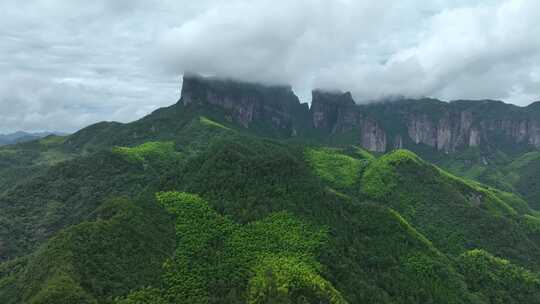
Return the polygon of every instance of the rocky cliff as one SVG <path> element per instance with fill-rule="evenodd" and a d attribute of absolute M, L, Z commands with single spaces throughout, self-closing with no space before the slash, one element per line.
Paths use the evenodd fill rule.
<path fill-rule="evenodd" d="M 330 130 L 329 136 L 337 136 L 341 133 L 357 130 L 359 143 L 365 148 L 371 151 L 382 152 L 402 147 L 411 149 L 419 145 L 427 146 L 439 151 L 449 153 L 471 147 L 488 148 L 492 147 L 513 149 L 519 146 L 523 149 L 530 148 L 540 148 L 540 113 L 534 109 L 540 106 L 534 105 L 524 108 L 492 100 L 474 101 L 462 101 L 444 102 L 432 99 L 404 100 L 366 105 L 344 105 L 339 98 L 335 96 L 334 107 L 328 106 L 331 102 L 327 97 L 324 108 L 318 104 L 312 103 L 316 110 L 312 110 L 313 120 L 313 127 L 323 130 Z M 332 117 L 332 120 L 320 120 L 324 117 Z"/>
<path fill-rule="evenodd" d="M 183 85 L 181 101 L 184 106 L 195 104 L 205 104 L 217 107 L 225 111 L 229 120 L 234 121 L 246 128 L 251 128 L 254 124 L 265 125 L 279 131 L 287 136 L 293 136 L 299 133 L 314 134 L 328 138 L 337 137 L 348 134 L 351 142 L 371 151 L 383 152 L 398 148 L 430 147 L 434 150 L 449 153 L 470 147 L 491 148 L 540 148 L 540 102 L 534 103 L 527 107 L 520 107 L 494 100 L 445 102 L 434 99 L 407 99 L 363 105 L 357 105 L 349 92 L 330 92 L 319 90 L 313 90 L 311 108 L 301 103 L 289 86 L 271 86 L 196 76 L 185 76 Z"/>
<path fill-rule="evenodd" d="M 342 93 L 344 92 L 327 92 L 320 90 L 314 90 L 312 93 L 312 99 L 310 111 L 314 128 L 320 128 L 332 130 L 334 127 L 343 125 L 343 121 L 338 122 L 338 118 L 342 119 L 347 117 L 345 115 L 351 111 L 347 108 L 354 107 L 355 103 L 350 92 Z"/>
<path fill-rule="evenodd" d="M 211 78 L 192 75 L 184 77 L 182 89 L 181 103 L 185 106 L 196 104 L 213 106 L 225 111 L 228 119 L 248 128 L 255 124 L 266 125 L 292 136 L 296 134 L 296 125 L 298 118 L 308 113 L 308 104 L 302 104 L 289 86 L 267 86 L 259 84 L 240 82 L 225 79 Z"/>

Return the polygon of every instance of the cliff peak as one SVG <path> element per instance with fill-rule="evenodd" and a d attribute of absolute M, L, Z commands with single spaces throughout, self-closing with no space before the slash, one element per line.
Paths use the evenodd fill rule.
<path fill-rule="evenodd" d="M 540 148 L 540 101 L 525 107 L 521 107 L 495 100 L 459 100 L 448 102 L 430 98 L 410 99 L 405 98 L 391 101 L 360 105 L 356 105 L 350 92 L 332 91 L 317 89 L 313 90 L 311 108 L 301 103 L 289 85 L 266 85 L 190 74 L 185 76 L 182 91 L 181 103 L 184 107 L 197 106 L 208 107 L 219 110 L 227 120 L 235 122 L 247 128 L 260 128 L 277 132 L 284 137 L 299 135 L 311 129 L 316 129 L 318 134 L 339 138 L 345 135 L 353 142 L 371 151 L 384 152 L 400 148 L 417 149 L 427 149 L 448 153 L 472 147 L 510 149 L 528 149 L 532 147 Z"/>
<path fill-rule="evenodd" d="M 266 85 L 258 83 L 244 82 L 231 79 L 212 77 L 206 77 L 194 74 L 184 75 L 181 97 L 181 103 L 186 107 L 194 104 L 217 108 L 224 112 L 226 118 L 248 128 L 255 122 L 266 125 L 287 135 L 295 134 L 294 118 L 301 115 L 302 111 L 307 113 L 307 107 L 301 103 L 289 85 Z"/>
<path fill-rule="evenodd" d="M 340 116 L 339 113 L 342 108 L 347 108 L 355 105 L 355 103 L 350 92 L 332 91 L 328 91 L 317 89 L 312 91 L 312 102 L 310 111 L 312 115 L 312 125 L 317 129 L 326 129 L 331 130 L 337 123 Z"/>
<path fill-rule="evenodd" d="M 355 103 L 350 92 L 334 91 L 316 89 L 312 91 L 312 104 L 320 102 L 325 103 L 331 103 L 339 105 L 354 105 Z"/>
<path fill-rule="evenodd" d="M 202 101 L 207 97 L 205 93 L 212 92 L 233 97 L 241 97 L 247 95 L 257 95 L 261 96 L 267 94 L 280 94 L 284 96 L 294 95 L 291 85 L 268 85 L 252 82 L 248 82 L 240 81 L 229 78 L 221 78 L 213 76 L 202 76 L 198 74 L 186 74 L 183 78 L 181 97 L 183 100 L 184 104 L 192 102 L 194 97 Z M 281 101 L 276 99 L 275 102 L 279 102 Z"/>

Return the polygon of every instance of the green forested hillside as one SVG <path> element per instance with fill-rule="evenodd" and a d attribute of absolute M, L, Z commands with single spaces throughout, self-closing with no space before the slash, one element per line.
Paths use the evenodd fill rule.
<path fill-rule="evenodd" d="M 172 218 L 151 199 L 142 199 L 134 202 L 124 198 L 117 198 L 108 201 L 92 212 L 87 220 L 59 232 L 32 254 L 6 262 L 0 266 L 0 273 L 3 277 L 0 281 L 0 302 L 5 303 L 109 303 L 114 297 L 125 294 L 134 288 L 138 288 L 156 282 L 162 272 L 162 264 L 171 253 L 174 247 L 174 229 Z"/>
<path fill-rule="evenodd" d="M 483 182 L 497 188 L 516 193 L 528 202 L 530 206 L 537 210 L 540 209 L 540 152 L 536 151 L 528 152 L 523 154 L 509 155 L 499 151 L 492 154 L 487 159 L 478 149 L 471 149 L 452 157 L 442 158 L 437 161 L 440 165 L 457 174 Z"/>
<path fill-rule="evenodd" d="M 393 303 L 538 303 L 540 289 L 540 218 L 520 196 L 452 175 L 406 150 L 399 150 L 383 155 L 374 155 L 354 146 L 328 147 L 296 138 L 287 141 L 268 138 L 263 126 L 256 132 L 239 128 L 225 119 L 220 111 L 194 106 L 181 108 L 178 104 L 130 124 L 105 123 L 93 126 L 65 138 L 52 138 L 24 146 L 7 147 L 0 150 L 0 161 L 11 163 L 7 157 L 28 158 L 20 167 L 42 165 L 39 170 L 4 187 L 0 199 L 0 303 Z M 535 158 L 526 156 L 527 167 Z"/>
<path fill-rule="evenodd" d="M 51 135 L 44 138 L 34 141 L 7 146 L 0 147 L 0 193 L 7 190 L 22 181 L 27 180 L 44 172 L 50 166 L 75 156 L 67 150 L 62 147 L 66 137 Z"/>

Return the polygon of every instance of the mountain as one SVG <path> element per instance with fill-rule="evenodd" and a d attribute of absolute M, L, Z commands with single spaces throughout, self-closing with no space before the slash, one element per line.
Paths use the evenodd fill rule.
<path fill-rule="evenodd" d="M 483 150 L 523 151 L 540 147 L 540 118 L 537 114 L 538 106 L 534 103 L 525 108 L 492 100 L 469 101 L 465 100 L 446 102 L 433 99 L 422 99 L 416 100 L 402 99 L 397 101 L 360 105 L 355 103 L 350 93 L 313 91 L 311 107 L 300 103 L 289 87 L 271 87 L 196 76 L 184 77 L 182 96 L 182 101 L 185 106 L 194 102 L 203 103 L 218 107 L 227 112 L 229 119 L 239 123 L 246 128 L 255 123 L 266 123 L 271 129 L 284 130 L 283 135 L 296 136 L 302 131 L 307 134 L 316 130 L 330 140 L 349 138 L 350 143 L 358 144 L 369 151 L 378 152 L 387 152 L 399 147 L 415 150 L 425 148 L 446 153 L 457 152 L 473 147 L 477 147 Z"/>
<path fill-rule="evenodd" d="M 185 79 L 181 99 L 170 107 L 159 109 L 139 120 L 125 124 L 104 121 L 67 136 L 53 136 L 0 149 L 0 177 L 5 181 L 0 189 L 0 303 L 11 303 L 438 303 L 540 303 L 540 215 L 529 205 L 535 186 L 523 178 L 535 179 L 536 149 L 529 139 L 496 141 L 488 127 L 491 116 L 470 109 L 483 106 L 484 101 L 443 103 L 435 100 L 402 100 L 384 104 L 356 105 L 349 93 L 314 91 L 311 108 L 301 103 L 288 86 L 270 86 L 189 75 Z M 419 114 L 440 122 L 465 106 L 474 114 L 471 123 L 483 134 L 477 146 L 469 146 L 471 133 L 451 130 L 448 149 L 429 144 L 412 140 L 405 118 Z M 484 176 L 486 180 L 498 172 L 510 172 L 515 176 L 504 180 L 504 190 L 454 175 L 442 167 L 464 175 Z M 505 113 L 510 119 L 535 120 L 529 109 L 501 104 L 522 114 Z M 396 135 L 401 135 L 401 144 L 395 146 Z M 531 196 L 520 194 L 527 188 Z"/>
<path fill-rule="evenodd" d="M 184 78 L 182 90 L 182 105 L 187 106 L 196 103 L 203 103 L 218 107 L 226 111 L 228 120 L 237 122 L 245 127 L 254 127 L 258 124 L 267 124 L 284 135 L 294 135 L 296 131 L 305 121 L 308 108 L 307 104 L 301 104 L 290 86 L 265 86 L 260 84 L 242 83 L 230 80 L 223 80 L 215 78 L 205 78 L 198 76 L 189 76 Z"/>
<path fill-rule="evenodd" d="M 182 100 L 184 107 L 194 103 L 220 111 L 227 121 L 232 121 L 257 134 L 291 140 L 298 139 L 335 146 L 357 145 L 371 152 L 383 153 L 398 149 L 409 149 L 422 157 L 458 175 L 474 179 L 505 190 L 516 192 L 527 198 L 530 204 L 540 209 L 540 200 L 535 187 L 539 176 L 535 174 L 537 166 L 523 166 L 513 171 L 513 179 L 503 183 L 501 176 L 506 176 L 509 170 L 504 167 L 517 168 L 511 164 L 526 153 L 538 151 L 540 147 L 540 102 L 533 103 L 525 108 L 492 100 L 461 100 L 446 102 L 434 99 L 404 99 L 368 104 L 356 104 L 350 93 L 313 90 L 311 107 L 300 103 L 289 87 L 271 87 L 216 78 L 205 78 L 198 76 L 186 76 L 183 81 Z"/>
<path fill-rule="evenodd" d="M 419 145 L 426 146 L 434 150 L 449 153 L 461 151 L 475 146 L 486 150 L 493 149 L 514 150 L 520 148 L 524 149 L 540 147 L 540 118 L 526 108 L 522 108 L 497 101 L 454 101 L 449 103 L 430 99 L 407 100 L 359 106 L 351 105 L 345 107 L 339 106 L 332 111 L 319 111 L 312 113 L 324 120 L 328 117 L 338 117 L 330 123 L 329 134 L 334 136 L 348 132 L 357 132 L 363 146 L 371 151 L 384 152 L 399 147 L 414 149 Z M 314 98 L 313 102 L 320 104 L 330 102 Z M 314 120 L 314 127 L 318 125 Z"/>
<path fill-rule="evenodd" d="M 8 134 L 0 134 L 0 146 L 26 142 L 34 140 L 52 135 L 67 135 L 66 133 L 56 132 L 39 132 L 31 133 L 20 131 Z"/>

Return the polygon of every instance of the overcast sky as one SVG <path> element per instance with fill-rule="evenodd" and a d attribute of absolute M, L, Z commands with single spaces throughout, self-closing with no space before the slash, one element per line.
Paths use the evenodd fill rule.
<path fill-rule="evenodd" d="M 358 103 L 398 95 L 415 97 L 428 96 L 444 99 L 500 99 L 522 106 L 540 98 L 540 0 L 335 0 L 282 0 L 182 0 L 159 1 L 127 0 L 0 0 L 0 133 L 22 130 L 34 131 L 41 130 L 72 131 L 101 120 L 132 121 L 159 107 L 173 104 L 179 97 L 179 76 L 185 71 L 189 71 L 261 82 L 291 84 L 303 101 L 308 102 L 311 88 L 350 90 Z"/>

